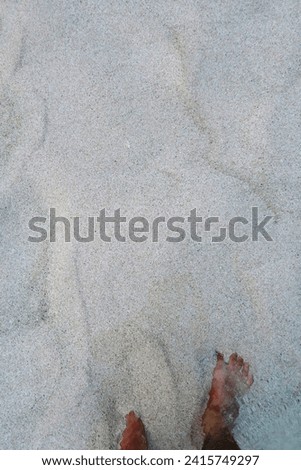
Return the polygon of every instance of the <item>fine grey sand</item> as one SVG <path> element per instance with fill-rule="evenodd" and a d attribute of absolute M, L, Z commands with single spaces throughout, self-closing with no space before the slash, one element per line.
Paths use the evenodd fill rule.
<path fill-rule="evenodd" d="M 5 449 L 116 449 L 126 414 L 133 408 L 145 422 L 151 449 L 191 449 L 196 445 L 190 437 L 194 419 L 206 403 L 217 349 L 226 356 L 237 350 L 251 365 L 255 383 L 244 398 L 234 435 L 242 449 L 301 449 L 300 200 L 301 167 L 300 162 L 300 2 L 296 0 L 216 0 L 100 0 L 53 0 L 25 1 L 6 0 L 0 4 L 0 309 L 0 448 Z M 272 215 L 268 228 L 273 241 L 267 242 L 261 235 L 258 241 L 212 243 L 204 233 L 203 242 L 193 242 L 188 236 L 180 243 L 167 243 L 163 236 L 158 242 L 103 242 L 97 235 L 92 243 L 64 242 L 61 231 L 56 242 L 30 243 L 28 221 L 35 216 L 49 217 L 49 208 L 55 208 L 58 216 L 83 218 L 83 232 L 88 228 L 87 216 L 97 216 L 104 207 L 111 216 L 118 207 L 126 217 L 188 216 L 195 207 L 201 217 L 219 216 L 223 224 L 236 216 L 250 217 L 252 207 L 258 207 L 260 216 Z"/>

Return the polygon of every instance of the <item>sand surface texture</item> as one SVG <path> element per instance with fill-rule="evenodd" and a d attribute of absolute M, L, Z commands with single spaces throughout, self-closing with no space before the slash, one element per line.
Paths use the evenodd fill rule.
<path fill-rule="evenodd" d="M 197 445 L 190 436 L 194 420 L 206 402 L 216 350 L 228 355 L 235 350 L 251 363 L 255 383 L 243 402 L 234 435 L 242 448 L 301 448 L 300 237 L 300 175 L 300 2 L 296 0 L 216 0 L 101 0 L 59 0 L 21 1 L 7 0 L 0 4 L 0 314 L 0 447 L 4 449 L 97 449 L 116 448 L 126 415 L 132 408 L 143 418 L 152 449 L 190 449 Z M 267 242 L 262 236 L 256 241 L 212 243 L 202 228 L 203 242 L 193 242 L 188 235 L 179 243 L 166 242 L 163 229 L 158 242 L 103 242 L 96 232 L 94 243 L 65 242 L 60 231 L 56 242 L 29 243 L 28 220 L 35 216 L 49 217 L 49 208 L 55 208 L 58 216 L 81 217 L 83 237 L 88 227 L 87 216 L 97 216 L 103 207 L 111 216 L 118 207 L 125 217 L 189 216 L 190 210 L 196 208 L 200 217 L 219 216 L 223 224 L 236 216 L 251 217 L 251 207 L 258 207 L 260 219 L 269 214 L 273 217 L 267 226 L 273 241 Z M 239 235 L 250 229 L 242 224 L 237 229 Z"/>

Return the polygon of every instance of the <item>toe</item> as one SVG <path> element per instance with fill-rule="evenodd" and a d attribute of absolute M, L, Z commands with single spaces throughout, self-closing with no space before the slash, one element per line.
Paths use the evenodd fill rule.
<path fill-rule="evenodd" d="M 215 376 L 218 373 L 223 370 L 225 364 L 224 359 L 224 357 L 222 353 L 216 352 L 217 356 L 216 364 L 215 366 L 213 375 Z"/>
<path fill-rule="evenodd" d="M 240 356 L 238 356 L 237 359 L 237 364 L 238 368 L 239 368 L 243 367 L 244 361 L 242 357 Z"/>
<path fill-rule="evenodd" d="M 232 366 L 232 367 L 236 365 L 237 360 L 238 356 L 237 353 L 233 353 L 233 355 L 232 353 L 229 359 L 229 365 Z"/>
<path fill-rule="evenodd" d="M 223 363 L 224 361 L 224 355 L 221 353 L 217 351 L 216 350 L 217 362 L 217 363 L 222 361 Z"/>
<path fill-rule="evenodd" d="M 254 380 L 253 376 L 250 372 L 247 377 L 247 382 L 248 386 L 251 386 L 253 384 Z"/>
<path fill-rule="evenodd" d="M 245 362 L 243 365 L 243 371 L 242 369 L 243 375 L 247 377 L 249 373 L 249 363 Z"/>

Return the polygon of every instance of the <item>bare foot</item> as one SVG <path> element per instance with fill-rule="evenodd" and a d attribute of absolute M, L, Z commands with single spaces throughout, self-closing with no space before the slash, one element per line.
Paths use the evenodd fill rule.
<path fill-rule="evenodd" d="M 136 415 L 134 411 L 131 411 L 126 417 L 126 427 L 124 431 L 121 439 L 120 448 L 122 450 L 143 450 L 148 449 L 148 446 L 144 426 L 142 420 Z"/>
<path fill-rule="evenodd" d="M 253 383 L 253 377 L 249 370 L 249 364 L 234 352 L 230 357 L 227 365 L 222 354 L 217 353 L 217 362 L 214 371 L 208 404 L 202 419 L 202 423 L 205 434 L 219 434 L 223 428 L 231 429 L 238 414 L 238 405 L 236 397 L 243 395 Z"/>

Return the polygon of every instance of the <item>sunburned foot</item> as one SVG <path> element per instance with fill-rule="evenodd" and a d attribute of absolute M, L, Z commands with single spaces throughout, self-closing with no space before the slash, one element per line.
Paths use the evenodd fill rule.
<path fill-rule="evenodd" d="M 202 419 L 202 423 L 205 434 L 217 434 L 224 428 L 231 429 L 238 414 L 238 405 L 236 398 L 244 394 L 253 383 L 253 377 L 249 370 L 249 364 L 245 362 L 241 357 L 234 353 L 230 356 L 228 365 L 225 361 L 222 354 L 218 353 L 216 366 L 214 370 L 211 388 L 209 395 L 208 404 Z"/>
<path fill-rule="evenodd" d="M 148 448 L 146 436 L 144 426 L 142 420 L 136 415 L 134 411 L 131 411 L 126 417 L 126 427 L 123 433 L 120 444 L 120 450 L 144 450 Z"/>

